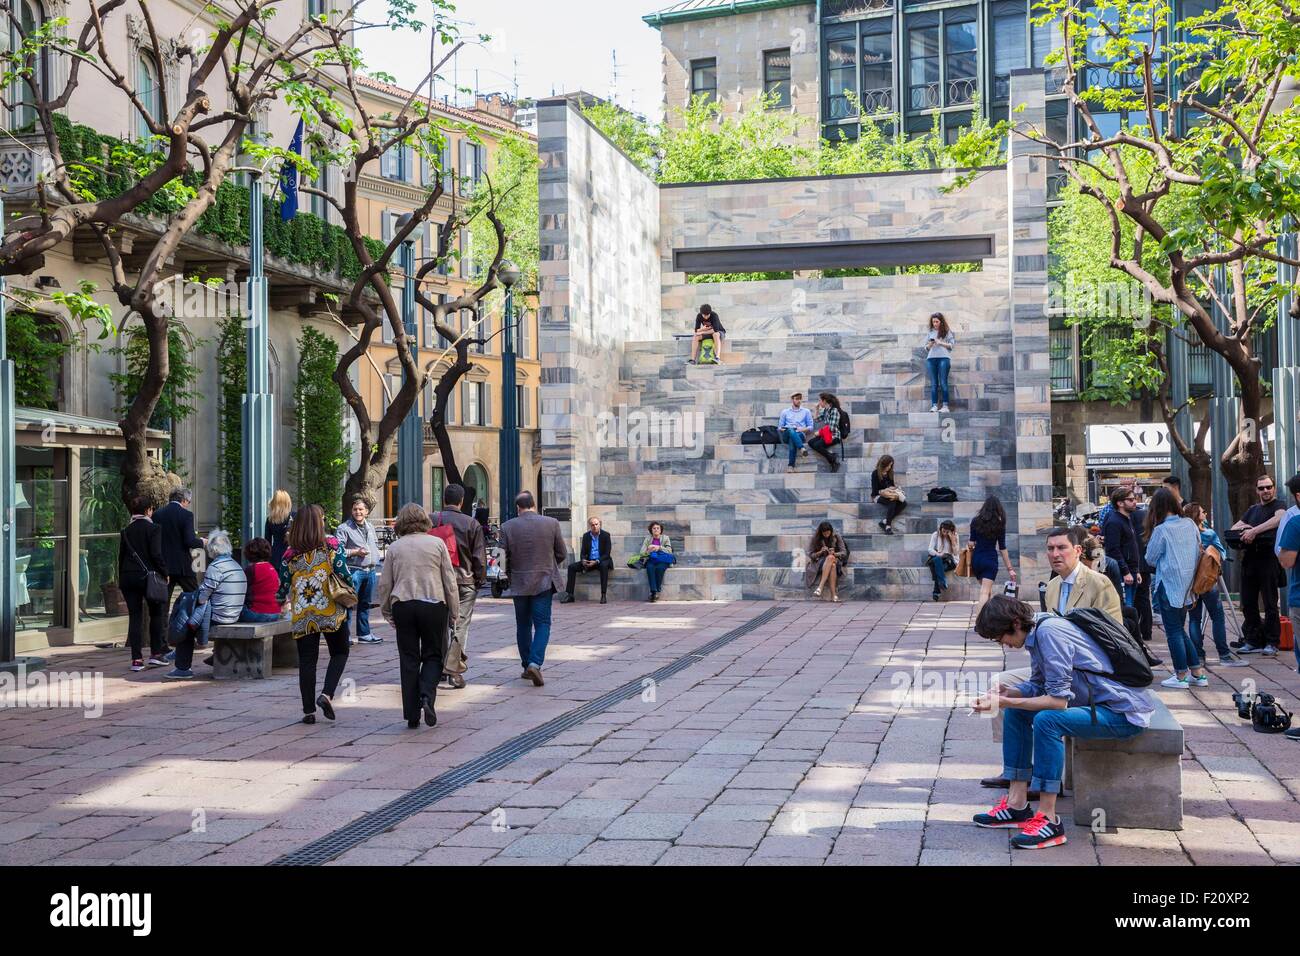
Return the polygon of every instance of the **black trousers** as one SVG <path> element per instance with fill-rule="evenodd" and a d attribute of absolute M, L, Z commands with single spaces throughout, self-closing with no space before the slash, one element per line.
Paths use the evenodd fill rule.
<path fill-rule="evenodd" d="M 1152 638 L 1153 614 L 1151 596 L 1151 572 L 1143 571 L 1141 583 L 1136 585 L 1134 596 L 1134 606 L 1138 615 L 1139 638 L 1144 642 L 1150 642 Z"/>
<path fill-rule="evenodd" d="M 815 434 L 808 440 L 807 445 L 808 448 L 829 463 L 834 463 L 835 457 L 833 453 L 823 440 L 819 434 Z"/>
<path fill-rule="evenodd" d="M 398 652 L 403 714 L 408 721 L 420 718 L 422 697 L 434 702 L 437 684 L 443 672 L 443 650 L 448 624 L 448 608 L 446 604 L 415 600 L 396 602 L 391 606 Z"/>
<path fill-rule="evenodd" d="M 887 498 L 880 498 L 879 503 L 884 510 L 884 519 L 886 523 L 890 523 L 906 508 L 906 502 Z"/>
<path fill-rule="evenodd" d="M 602 596 L 607 592 L 608 579 L 613 566 L 612 559 L 603 557 L 594 568 L 586 568 L 581 561 L 571 563 L 568 568 L 567 592 L 571 597 L 575 592 L 577 574 L 598 571 L 600 579 Z"/>
<path fill-rule="evenodd" d="M 329 657 L 323 689 L 324 694 L 332 699 L 340 682 L 349 653 L 348 646 L 348 629 L 346 624 L 332 632 L 304 634 L 296 640 L 299 665 L 299 682 L 304 714 L 313 714 L 316 710 L 316 681 L 320 642 L 320 638 L 324 636 L 329 652 Z"/>
<path fill-rule="evenodd" d="M 131 653 L 132 660 L 143 659 L 142 644 L 144 623 L 143 616 L 147 610 L 149 618 L 149 638 L 152 655 L 160 655 L 164 653 L 163 632 L 166 621 L 166 606 L 164 602 L 147 601 L 144 583 L 140 584 L 138 588 L 123 582 L 120 587 L 128 610 L 128 635 L 127 640 Z"/>
<path fill-rule="evenodd" d="M 1278 581 L 1280 564 L 1271 551 L 1265 554 L 1247 554 L 1243 561 L 1241 579 L 1241 596 L 1243 617 L 1242 626 L 1243 640 L 1255 646 L 1277 646 L 1280 642 L 1280 626 Z M 1259 604 L 1263 602 L 1263 620 L 1261 621 Z"/>

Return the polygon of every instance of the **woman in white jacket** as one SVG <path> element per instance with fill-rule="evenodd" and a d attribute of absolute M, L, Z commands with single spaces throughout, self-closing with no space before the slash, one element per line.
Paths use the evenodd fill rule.
<path fill-rule="evenodd" d="M 933 532 L 929 541 L 927 562 L 934 582 L 933 600 L 938 601 L 942 591 L 947 590 L 946 573 L 955 569 L 960 547 L 959 539 L 953 520 L 944 520 L 937 531 Z"/>

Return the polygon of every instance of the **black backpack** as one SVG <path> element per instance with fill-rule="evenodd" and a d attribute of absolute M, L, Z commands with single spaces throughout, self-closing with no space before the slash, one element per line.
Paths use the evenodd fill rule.
<path fill-rule="evenodd" d="M 1154 682 L 1153 659 L 1142 642 L 1136 639 L 1125 629 L 1104 612 L 1096 608 L 1076 608 L 1063 615 L 1058 615 L 1078 627 L 1096 643 L 1110 662 L 1112 669 L 1110 674 L 1075 667 L 1081 673 L 1110 678 L 1127 687 L 1139 688 L 1148 687 Z M 1092 701 L 1090 684 L 1089 704 L 1095 724 L 1095 706 Z"/>
<path fill-rule="evenodd" d="M 841 409 L 839 420 L 839 439 L 843 442 L 849 437 L 851 429 L 850 418 L 848 412 Z"/>
<path fill-rule="evenodd" d="M 956 502 L 958 499 L 958 495 L 953 489 L 946 487 L 936 487 L 929 490 L 927 494 L 927 501 L 932 503 L 939 502 Z"/>

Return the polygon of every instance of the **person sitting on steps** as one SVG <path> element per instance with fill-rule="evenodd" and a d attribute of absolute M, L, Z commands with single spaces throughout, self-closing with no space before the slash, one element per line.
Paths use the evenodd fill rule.
<path fill-rule="evenodd" d="M 956 560 L 960 550 L 960 544 L 954 521 L 945 519 L 936 531 L 932 533 L 929 543 L 927 564 L 930 569 L 934 583 L 932 595 L 934 601 L 938 601 L 942 591 L 947 589 L 946 573 L 956 568 Z"/>
<path fill-rule="evenodd" d="M 807 447 L 826 461 L 832 473 L 837 472 L 839 468 L 839 461 L 830 448 L 841 436 L 840 424 L 842 411 L 838 398 L 831 392 L 820 392 L 813 432 L 807 443 Z M 830 440 L 825 440 L 828 431 Z"/>
<path fill-rule="evenodd" d="M 703 365 L 710 365 L 719 364 L 717 353 L 717 338 L 714 333 L 711 317 L 703 317 L 696 330 L 697 338 L 694 343 L 697 349 L 697 355 L 692 364 Z"/>
<path fill-rule="evenodd" d="M 949 402 L 948 384 L 951 356 L 955 343 L 955 338 L 948 325 L 943 313 L 935 312 L 930 316 L 928 332 L 924 346 L 927 354 L 927 366 L 930 378 L 932 403 L 930 407 L 931 412 L 949 413 Z"/>
<path fill-rule="evenodd" d="M 665 534 L 661 523 L 657 521 L 650 522 L 639 553 L 650 557 L 653 553 L 661 551 L 669 555 L 673 554 L 673 547 L 669 536 Z M 657 602 L 662 589 L 664 576 L 669 565 L 655 560 L 648 560 L 645 566 L 650 590 L 648 602 Z"/>
<path fill-rule="evenodd" d="M 782 441 L 789 445 L 788 469 L 795 470 L 796 454 L 808 455 L 805 445 L 807 434 L 813 430 L 813 419 L 810 411 L 802 406 L 803 394 L 798 392 L 791 394 L 791 407 L 784 410 L 779 417 L 778 428 Z"/>
<path fill-rule="evenodd" d="M 805 568 L 805 587 L 814 587 L 813 596 L 820 597 L 825 586 L 829 585 L 831 598 L 834 603 L 841 603 L 838 594 L 838 582 L 848 561 L 849 553 L 843 538 L 836 532 L 829 521 L 821 521 L 808 548 L 808 562 Z"/>
<path fill-rule="evenodd" d="M 695 321 L 690 364 L 697 364 L 702 340 L 710 337 L 714 343 L 714 355 L 715 363 L 720 363 L 726 331 L 720 321 L 719 315 L 711 309 L 711 305 L 705 304 L 700 307 Z"/>
<path fill-rule="evenodd" d="M 592 516 L 588 522 L 588 530 L 582 537 L 578 555 L 579 560 L 568 565 L 567 589 L 565 596 L 561 600 L 561 604 L 574 603 L 577 575 L 593 571 L 598 571 L 601 585 L 600 604 L 606 604 L 609 574 L 613 567 L 611 535 L 602 529 L 600 517 Z"/>
<path fill-rule="evenodd" d="M 894 483 L 894 457 L 885 454 L 878 461 L 872 473 L 872 485 L 871 496 L 873 501 L 885 508 L 885 517 L 877 523 L 885 534 L 893 535 L 893 520 L 906 508 L 906 500 L 901 490 Z"/>

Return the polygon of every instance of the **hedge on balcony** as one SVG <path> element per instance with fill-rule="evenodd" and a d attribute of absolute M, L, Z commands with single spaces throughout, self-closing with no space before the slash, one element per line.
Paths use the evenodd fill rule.
<path fill-rule="evenodd" d="M 317 267 L 353 280 L 361 273 L 360 263 L 343 228 L 327 223 L 313 214 L 301 212 L 287 222 L 280 219 L 278 200 L 264 197 L 264 245 L 269 254 L 292 263 Z M 107 162 L 115 147 L 127 145 L 122 141 L 56 115 L 55 124 L 65 164 L 82 163 L 79 177 L 87 191 L 100 198 L 121 194 L 134 181 L 129 166 Z M 196 222 L 195 232 L 238 246 L 249 245 L 249 189 L 228 180 L 219 185 L 215 202 Z M 138 213 L 167 219 L 181 207 L 172 197 L 160 192 L 135 208 Z M 198 172 L 190 168 L 180 178 L 185 185 L 195 188 L 202 182 Z M 366 236 L 364 240 L 373 257 L 381 254 L 386 244 Z"/>

